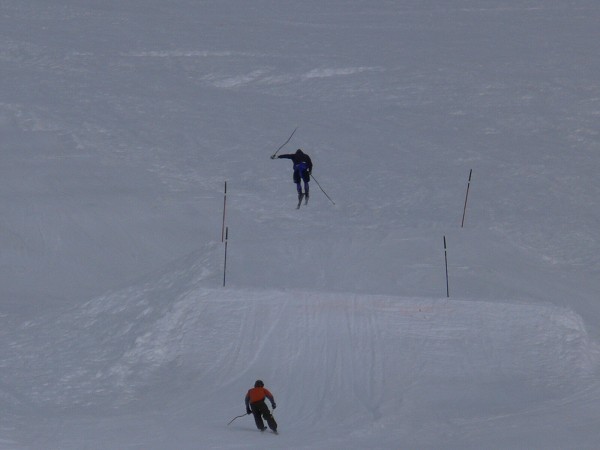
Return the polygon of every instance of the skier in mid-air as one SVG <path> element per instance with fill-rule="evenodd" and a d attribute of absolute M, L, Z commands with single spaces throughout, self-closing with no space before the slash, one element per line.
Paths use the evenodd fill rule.
<path fill-rule="evenodd" d="M 283 154 L 278 156 L 274 155 L 270 159 L 290 159 L 293 163 L 293 180 L 296 185 L 298 194 L 298 204 L 299 206 L 304 196 L 305 200 L 305 205 L 308 201 L 309 195 L 309 183 L 313 165 L 310 156 L 302 151 L 300 148 L 294 154 Z M 302 190 L 301 181 L 304 183 L 304 193 Z"/>
<path fill-rule="evenodd" d="M 246 412 L 248 415 L 253 414 L 257 428 L 262 431 L 266 430 L 263 420 L 263 418 L 267 421 L 268 427 L 275 433 L 277 433 L 277 423 L 271 413 L 264 399 L 269 399 L 272 406 L 273 410 L 277 407 L 273 396 L 269 390 L 265 388 L 262 380 L 257 380 L 254 385 L 254 388 L 248 390 L 245 398 Z"/>

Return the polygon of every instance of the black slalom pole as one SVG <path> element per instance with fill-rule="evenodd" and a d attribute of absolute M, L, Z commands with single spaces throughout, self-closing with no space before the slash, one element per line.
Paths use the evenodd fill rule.
<path fill-rule="evenodd" d="M 446 284 L 446 288 L 447 296 L 449 299 L 449 287 L 448 268 L 447 249 L 446 241 L 446 237 L 444 235 L 443 239 L 444 245 L 445 264 Z"/>
<path fill-rule="evenodd" d="M 225 234 L 225 246 L 224 261 L 223 280 L 223 287 L 225 287 L 226 283 L 227 260 L 227 256 L 228 236 L 228 227 L 226 227 Z"/>
<path fill-rule="evenodd" d="M 224 242 L 225 221 L 226 214 L 226 210 L 227 190 L 227 181 L 225 181 L 224 188 L 224 198 L 223 209 L 222 228 L 222 242 Z"/>
<path fill-rule="evenodd" d="M 470 186 L 471 178 L 472 174 L 472 170 L 471 168 L 469 175 L 467 188 L 464 205 L 462 220 L 461 224 L 461 228 L 465 227 L 464 226 L 465 217 L 467 205 L 468 198 Z"/>

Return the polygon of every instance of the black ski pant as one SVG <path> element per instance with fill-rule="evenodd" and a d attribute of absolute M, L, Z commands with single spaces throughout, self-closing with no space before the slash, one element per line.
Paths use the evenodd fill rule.
<path fill-rule="evenodd" d="M 257 428 L 263 430 L 265 427 L 263 420 L 264 419 L 266 420 L 268 425 L 271 430 L 276 431 L 277 429 L 277 424 L 269 409 L 263 400 L 250 405 L 255 421 Z"/>

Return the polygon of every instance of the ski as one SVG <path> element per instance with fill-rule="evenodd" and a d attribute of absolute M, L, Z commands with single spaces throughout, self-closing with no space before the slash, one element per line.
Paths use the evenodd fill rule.
<path fill-rule="evenodd" d="M 304 205 L 306 205 L 308 204 L 309 196 L 308 194 L 298 194 L 298 201 L 297 208 L 295 209 L 300 209 L 300 208 L 302 204 L 302 200 L 304 199 Z"/>

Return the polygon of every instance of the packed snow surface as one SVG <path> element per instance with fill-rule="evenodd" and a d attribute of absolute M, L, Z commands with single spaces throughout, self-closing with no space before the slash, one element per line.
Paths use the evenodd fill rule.
<path fill-rule="evenodd" d="M 596 0 L 370 0 L 104 0 L 1 0 L 0 15 L 0 450 L 146 449 L 596 449 L 600 440 L 600 6 Z M 251 417 L 244 415 L 244 396 L 257 378 L 275 395 L 280 435 L 258 432 Z M 280 154 L 302 148 L 315 162 L 309 203 L 297 209 L 290 161 L 268 158 L 298 128 Z"/>

